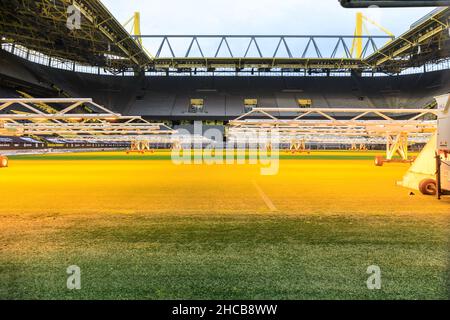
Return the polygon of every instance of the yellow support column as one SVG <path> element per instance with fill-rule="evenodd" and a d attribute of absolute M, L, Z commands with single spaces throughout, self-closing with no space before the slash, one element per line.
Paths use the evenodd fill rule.
<path fill-rule="evenodd" d="M 356 57 L 361 60 L 362 56 L 363 46 L 363 41 L 362 37 L 363 33 L 363 16 L 362 12 L 357 12 L 356 17 L 356 28 L 355 32 L 356 40 Z"/>
<path fill-rule="evenodd" d="M 356 17 L 356 26 L 354 35 L 355 37 L 352 42 L 351 53 L 350 51 L 352 57 L 358 59 L 363 59 L 363 40 L 362 36 L 364 36 L 364 30 L 368 36 L 369 34 L 365 22 L 367 22 L 379 28 L 383 32 L 392 37 L 395 36 L 388 30 L 375 21 L 374 21 L 367 17 L 361 12 L 357 12 Z"/>
<path fill-rule="evenodd" d="M 133 27 L 134 31 L 134 35 L 137 36 L 141 36 L 140 23 L 140 14 L 139 12 L 135 12 L 134 15 L 134 25 Z M 141 39 L 140 37 L 136 39 L 142 48 L 142 38 Z"/>

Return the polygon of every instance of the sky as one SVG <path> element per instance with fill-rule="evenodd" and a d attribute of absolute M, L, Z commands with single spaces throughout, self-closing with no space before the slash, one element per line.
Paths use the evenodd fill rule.
<path fill-rule="evenodd" d="M 338 0 L 101 0 L 120 22 L 124 23 L 138 10 L 141 14 L 141 34 L 157 35 L 218 34 L 251 34 L 257 35 L 265 34 L 274 35 L 278 34 L 291 35 L 305 34 L 310 35 L 353 35 L 355 27 L 355 16 L 357 11 L 361 11 L 372 19 L 376 21 L 396 35 L 399 35 L 407 30 L 411 24 L 430 12 L 433 8 L 346 9 L 341 7 Z M 146 41 L 145 45 L 150 52 L 154 53 L 157 42 Z M 380 30 L 368 24 L 370 34 L 383 34 Z"/>

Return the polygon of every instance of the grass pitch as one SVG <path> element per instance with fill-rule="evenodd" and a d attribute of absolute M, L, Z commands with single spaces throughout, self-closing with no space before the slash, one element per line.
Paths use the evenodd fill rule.
<path fill-rule="evenodd" d="M 174 165 L 168 152 L 144 155 L 119 153 L 92 153 L 11 157 L 9 168 L 0 170 L 1 199 L 0 204 L 0 299 L 109 299 L 329 299 L 445 299 L 449 298 L 448 281 L 450 201 L 426 197 L 396 185 L 408 168 L 407 164 L 388 164 L 381 168 L 373 165 L 374 152 L 314 152 L 310 155 L 282 154 L 278 175 L 261 177 L 259 165 Z M 78 264 L 82 273 L 82 290 L 70 291 L 66 288 L 66 267 Z M 373 291 L 366 289 L 366 268 L 371 265 L 379 265 L 382 271 L 382 289 Z"/>

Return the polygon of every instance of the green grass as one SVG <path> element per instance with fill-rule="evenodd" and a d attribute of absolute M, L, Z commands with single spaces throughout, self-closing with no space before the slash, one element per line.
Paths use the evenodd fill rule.
<path fill-rule="evenodd" d="M 341 216 L 225 215 L 164 215 L 62 216 L 0 217 L 4 222 L 12 219 L 14 227 L 0 234 L 0 299 L 263 299 L 449 299 L 448 284 L 449 223 L 446 218 L 437 216 L 419 217 L 360 216 L 350 214 Z M 66 289 L 66 267 L 73 264 L 80 266 L 82 271 L 82 291 L 70 291 Z M 368 265 L 379 265 L 382 271 L 382 290 L 372 291 L 366 287 Z"/>

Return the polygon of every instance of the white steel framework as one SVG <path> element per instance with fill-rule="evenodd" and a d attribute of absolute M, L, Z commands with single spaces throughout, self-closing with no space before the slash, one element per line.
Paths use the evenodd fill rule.
<path fill-rule="evenodd" d="M 436 130 L 436 119 L 440 111 L 435 109 L 377 109 L 355 108 L 253 108 L 252 110 L 229 122 L 228 135 L 229 139 L 237 140 L 242 139 L 250 139 L 263 133 L 276 132 L 279 136 L 279 142 L 290 143 L 290 149 L 298 149 L 298 141 L 322 143 L 364 144 L 386 144 L 386 160 L 392 160 L 396 153 L 404 160 L 408 160 L 408 143 L 425 143 Z"/>
<path fill-rule="evenodd" d="M 123 116 L 108 109 L 86 98 L 58 98 L 52 99 L 30 98 L 22 98 L 18 99 L 0 99 L 0 135 L 15 136 L 47 136 L 56 135 L 69 140 L 79 140 L 118 141 L 117 137 L 120 136 L 120 141 L 133 142 L 138 136 L 163 135 L 172 135 L 176 132 L 163 123 L 151 123 L 138 116 Z"/>

